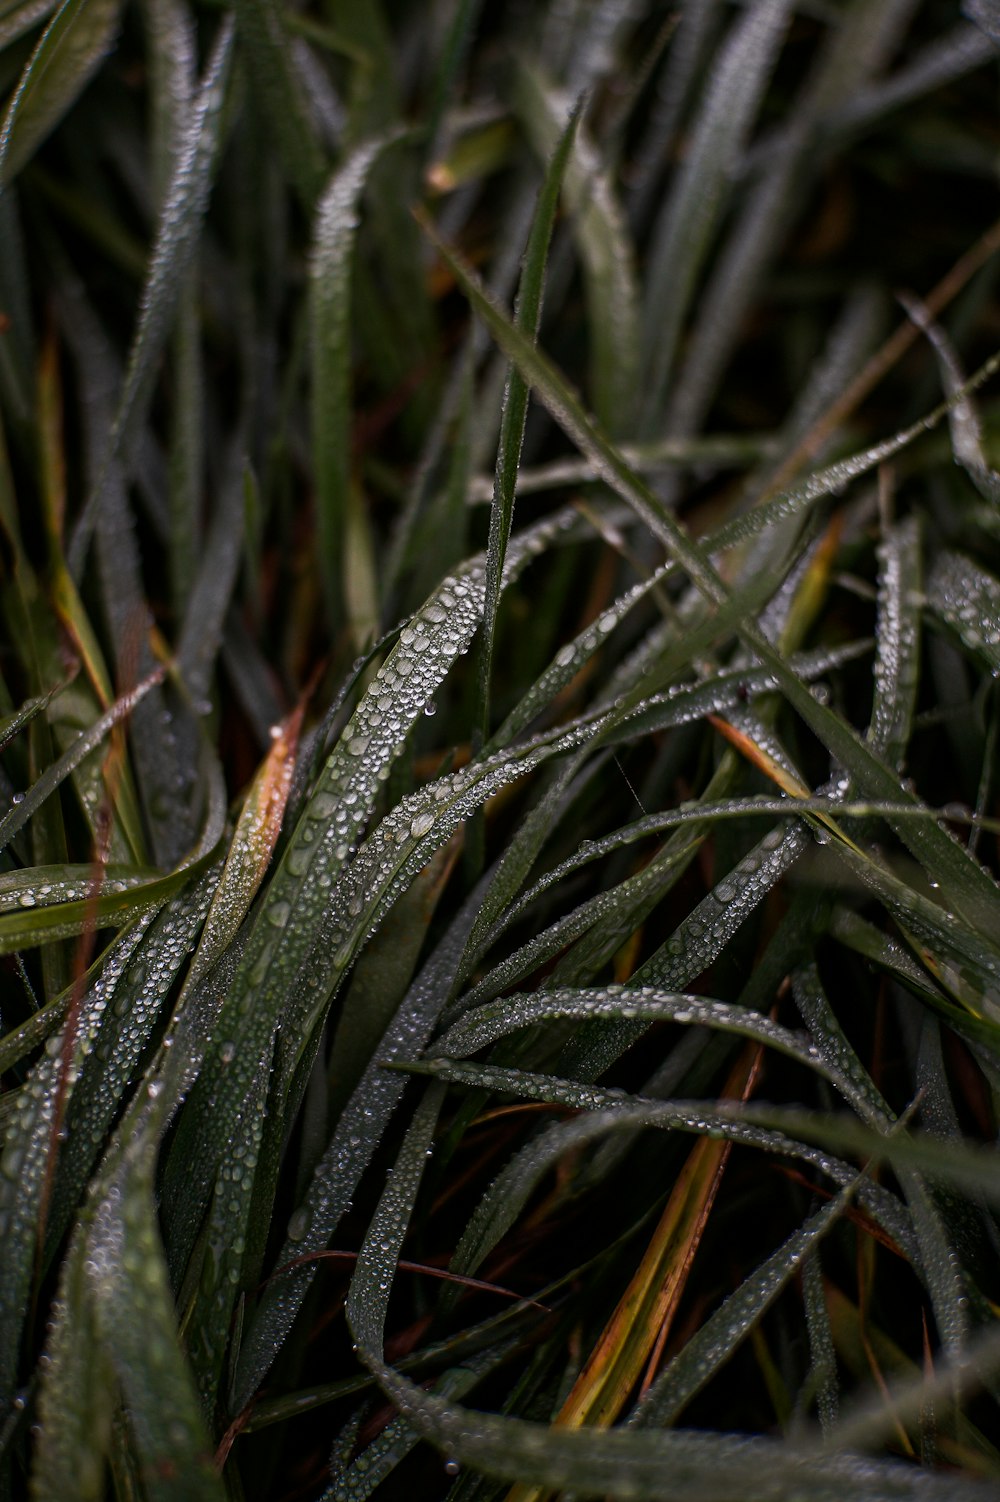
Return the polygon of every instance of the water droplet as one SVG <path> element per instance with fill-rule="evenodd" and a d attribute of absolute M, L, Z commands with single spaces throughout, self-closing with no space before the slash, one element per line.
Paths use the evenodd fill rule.
<path fill-rule="evenodd" d="M 295 1243 L 304 1239 L 309 1227 L 311 1216 L 309 1209 L 305 1206 L 300 1206 L 293 1214 L 288 1223 L 287 1232 L 287 1238 Z"/>
<path fill-rule="evenodd" d="M 435 820 L 434 814 L 429 811 L 424 811 L 416 816 L 410 826 L 410 833 L 413 838 L 420 838 L 428 833 L 433 827 Z"/>
<path fill-rule="evenodd" d="M 330 793 L 320 792 L 315 795 L 307 806 L 306 812 L 311 818 L 322 819 L 330 817 L 335 811 L 338 805 L 336 797 Z"/>

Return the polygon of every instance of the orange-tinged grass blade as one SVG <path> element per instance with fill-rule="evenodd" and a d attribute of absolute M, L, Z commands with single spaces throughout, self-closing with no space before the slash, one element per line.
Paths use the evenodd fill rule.
<path fill-rule="evenodd" d="M 643 1259 L 554 1422 L 564 1427 L 609 1427 L 620 1413 L 653 1354 L 662 1351 L 719 1188 L 731 1148 L 730 1142 L 699 1138 L 683 1166 Z M 758 1077 L 762 1052 L 758 1044 L 745 1048 L 725 1083 L 723 1097 L 745 1099 L 751 1094 Z M 546 1490 L 517 1483 L 508 1494 L 506 1502 L 539 1502 L 547 1495 Z"/>
<path fill-rule="evenodd" d="M 883 1371 L 884 1366 L 896 1371 L 910 1369 L 908 1360 L 894 1343 L 869 1324 L 867 1312 L 868 1291 L 862 1286 L 857 1307 L 833 1285 L 825 1283 L 831 1331 L 837 1352 L 859 1377 L 867 1372 L 873 1379 L 891 1416 L 897 1445 L 903 1453 L 913 1459 L 915 1453 L 907 1432 L 895 1412 L 888 1383 Z"/>
<path fill-rule="evenodd" d="M 710 714 L 708 719 L 730 744 L 742 754 L 746 759 L 792 798 L 808 798 L 813 796 L 812 791 L 802 782 L 773 759 L 770 754 L 751 737 L 718 715 Z M 820 822 L 841 842 L 860 855 L 864 854 L 856 844 L 846 836 L 832 816 L 822 812 L 812 815 Z"/>
<path fill-rule="evenodd" d="M 291 786 L 305 705 L 304 697 L 277 730 L 270 749 L 253 780 L 243 805 L 220 881 L 207 916 L 187 984 L 207 971 L 230 941 L 243 919 L 264 878 L 278 838 Z"/>
<path fill-rule="evenodd" d="M 836 559 L 843 527 L 842 513 L 835 512 L 809 562 L 807 569 L 795 593 L 780 640 L 781 649 L 787 654 L 799 649 L 810 627 L 818 616 L 828 591 L 833 565 Z"/>
<path fill-rule="evenodd" d="M 773 759 L 770 754 L 746 733 L 716 714 L 709 714 L 708 720 L 739 753 L 786 793 L 792 797 L 807 798 L 812 796 L 812 790 Z"/>
<path fill-rule="evenodd" d="M 835 1284 L 824 1277 L 824 1288 L 834 1344 L 839 1359 L 854 1379 L 863 1380 L 871 1375 L 873 1359 L 879 1370 L 878 1386 L 885 1393 L 885 1371 L 895 1380 L 919 1376 L 920 1366 L 902 1351 L 889 1336 L 874 1324 L 865 1325 L 859 1307 Z M 996 1478 L 997 1449 L 966 1416 L 957 1405 L 938 1406 L 935 1416 L 937 1427 L 936 1443 L 939 1458 L 950 1464 Z M 908 1455 L 916 1453 L 908 1438 L 902 1447 Z"/>
<path fill-rule="evenodd" d="M 48 593 L 53 607 L 92 687 L 101 711 L 108 710 L 115 698 L 115 691 L 101 649 L 64 558 L 63 544 L 65 501 L 65 464 L 63 406 L 57 342 L 53 331 L 49 330 L 40 353 L 37 378 L 39 421 L 39 467 L 43 517 L 48 554 Z M 109 738 L 109 750 L 104 762 L 108 800 L 135 861 L 143 865 L 148 858 L 139 805 L 128 762 L 124 729 L 115 726 Z"/>

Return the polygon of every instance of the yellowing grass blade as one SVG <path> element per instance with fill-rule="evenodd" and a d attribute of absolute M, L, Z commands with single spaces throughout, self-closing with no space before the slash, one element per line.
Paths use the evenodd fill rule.
<path fill-rule="evenodd" d="M 208 914 L 188 980 L 189 985 L 206 973 L 233 937 L 250 906 L 267 870 L 279 834 L 290 789 L 305 705 L 303 700 L 277 730 L 271 747 L 256 775 L 245 800 L 218 887 Z"/>
<path fill-rule="evenodd" d="M 719 1188 L 732 1143 L 700 1137 L 683 1166 L 644 1257 L 554 1422 L 562 1427 L 609 1427 L 618 1417 L 652 1357 L 654 1365 L 666 1341 Z M 748 1099 L 756 1083 L 761 1055 L 758 1044 L 746 1048 L 726 1081 L 723 1097 Z M 543 1489 L 515 1485 L 508 1494 L 507 1502 L 539 1502 L 547 1495 Z"/>

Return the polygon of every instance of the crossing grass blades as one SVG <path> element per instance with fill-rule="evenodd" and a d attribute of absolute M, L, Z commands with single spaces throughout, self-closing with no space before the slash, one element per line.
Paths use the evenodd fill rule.
<path fill-rule="evenodd" d="M 274 0 L 8 0 L 0 6 L 0 521 L 3 654 L 0 664 L 0 1063 L 0 1496 L 9 1499 L 433 1499 L 529 1502 L 560 1496 L 724 1502 L 979 1502 L 1000 1485 L 1000 1166 L 995 1149 L 1000 1082 L 998 302 L 996 5 L 976 0 L 634 4 L 277 5 Z"/>

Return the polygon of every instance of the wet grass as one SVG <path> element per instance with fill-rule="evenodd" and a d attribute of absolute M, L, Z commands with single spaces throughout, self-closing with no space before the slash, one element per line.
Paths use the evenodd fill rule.
<path fill-rule="evenodd" d="M 509 1499 L 987 1499 L 1000 1478 L 997 1093 L 1000 1088 L 997 753 L 1000 614 L 997 433 L 996 44 L 989 6 L 862 0 L 841 7 L 686 0 L 673 11 L 605 4 L 389 6 L 45 0 L 0 6 L 0 434 L 0 948 L 4 957 L 0 1181 L 0 1494 L 9 1499 Z"/>

